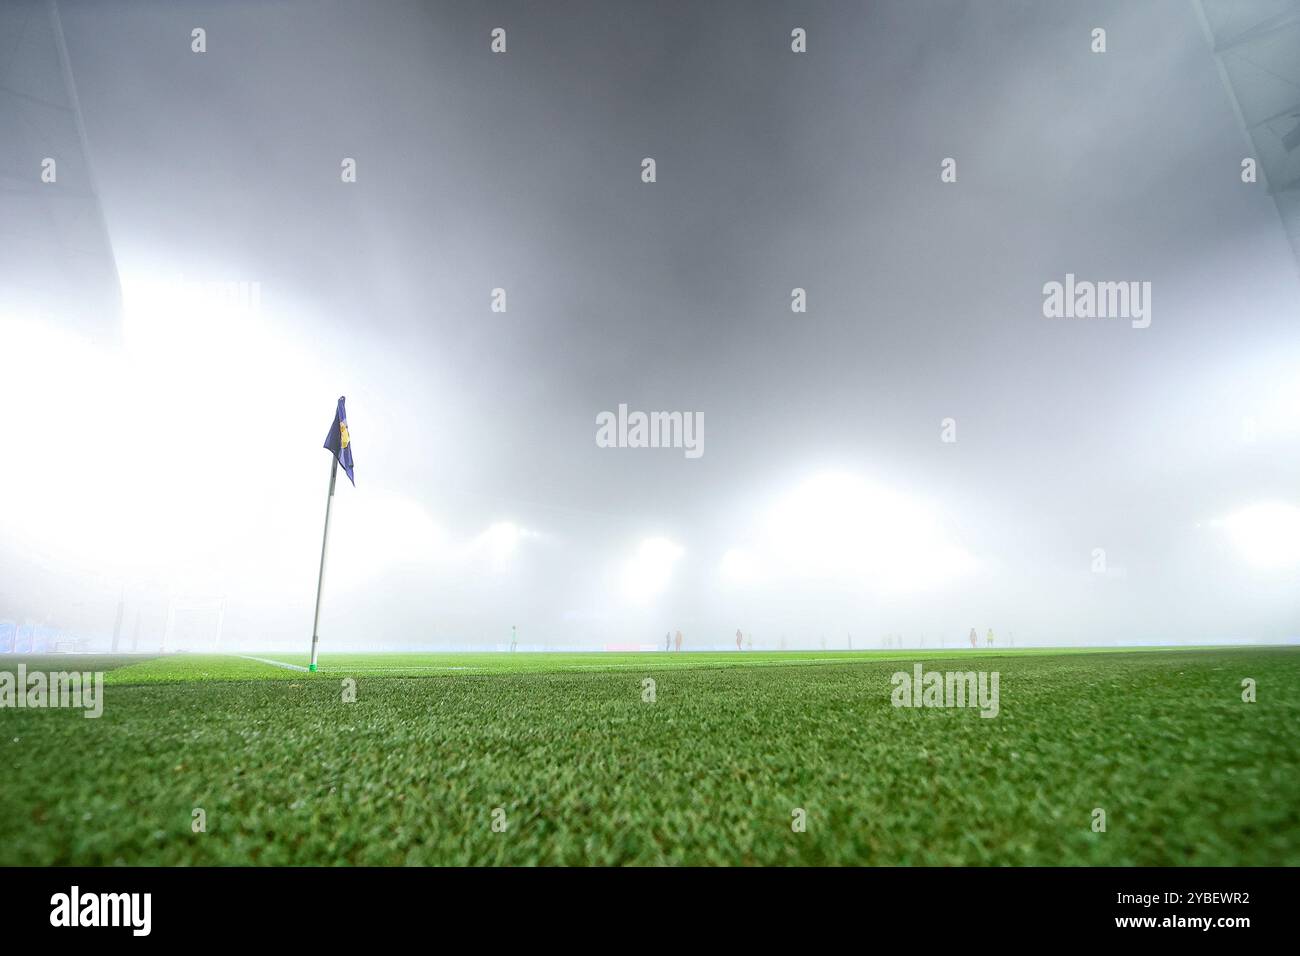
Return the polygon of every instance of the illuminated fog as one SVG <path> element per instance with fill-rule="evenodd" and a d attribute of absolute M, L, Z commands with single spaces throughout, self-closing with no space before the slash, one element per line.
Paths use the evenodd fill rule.
<path fill-rule="evenodd" d="M 651 6 L 615 17 L 598 5 L 384 5 L 383 16 L 355 4 L 170 4 L 60 3 L 100 200 L 122 288 L 121 315 L 90 326 L 36 303 L 0 306 L 0 620 L 44 627 L 106 650 L 123 600 L 122 649 L 157 650 L 176 606 L 223 604 L 221 648 L 308 650 L 329 465 L 323 443 L 338 395 L 347 395 L 357 483 L 337 488 L 321 628 L 322 649 L 505 648 L 516 625 L 521 650 L 655 646 L 680 628 L 687 649 L 732 648 L 738 627 L 760 648 L 877 647 L 891 634 L 908 646 L 958 646 L 971 626 L 1017 645 L 1295 640 L 1300 634 L 1300 280 L 1270 199 L 1236 177 L 1245 145 L 1190 6 L 1169 2 L 1076 13 L 1060 5 L 847 4 L 728 17 L 741 4 Z M 1152 324 L 1044 317 L 1042 285 L 1067 275 L 1152 282 Z M 619 407 L 703 414 L 703 450 L 597 447 L 597 415 Z M 1113 42 L 1104 62 L 1088 53 L 1086 36 L 1101 15 Z M 506 25 L 510 53 L 493 57 L 487 31 Z M 790 26 L 809 29 L 809 54 L 789 53 Z M 189 51 L 193 26 L 207 28 L 208 53 Z M 940 183 L 940 160 L 957 158 L 958 182 Z M 342 158 L 356 158 L 357 183 L 339 182 Z M 658 182 L 640 182 L 644 156 L 657 159 Z M 793 288 L 807 289 L 808 312 L 790 311 Z M 491 311 L 492 289 L 508 290 L 507 312 Z"/>

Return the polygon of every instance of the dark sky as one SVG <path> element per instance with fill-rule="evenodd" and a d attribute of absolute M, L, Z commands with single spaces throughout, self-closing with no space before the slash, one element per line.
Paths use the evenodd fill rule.
<path fill-rule="evenodd" d="M 163 275 L 259 283 L 263 305 L 252 340 L 214 328 L 162 351 L 172 388 L 149 399 L 186 408 L 185 385 L 222 387 L 228 402 L 193 395 L 197 423 L 222 437 L 177 448 L 166 480 L 194 487 L 241 515 L 184 585 L 169 581 L 157 548 L 122 573 L 152 595 L 184 589 L 225 594 L 236 626 L 290 641 L 312 596 L 327 456 L 318 449 L 337 393 L 349 395 L 359 483 L 339 495 L 340 598 L 336 610 L 358 643 L 379 645 L 429 633 L 491 642 L 518 615 L 549 640 L 650 641 L 671 625 L 719 641 L 736 626 L 798 635 L 1008 629 L 1045 641 L 1272 638 L 1300 633 L 1297 569 L 1247 569 L 1215 521 L 1258 502 L 1300 503 L 1298 277 L 1269 196 L 1237 177 L 1246 146 L 1190 3 L 1146 3 L 155 3 L 64 0 L 60 5 L 105 218 L 125 285 Z M 718 591 L 714 569 L 730 547 L 763 549 L 761 514 L 802 481 L 827 471 L 856 476 L 926 503 L 978 570 L 949 582 L 940 571 L 908 597 L 782 565 L 744 599 Z M 594 416 L 617 406 L 703 412 L 705 453 L 596 448 Z M 1152 322 L 1044 318 L 1042 286 L 1065 277 L 1151 282 Z M 412 540 L 426 520 L 458 542 L 501 520 L 528 530 L 506 570 L 451 575 Z M 649 535 L 683 547 L 670 586 L 648 606 L 623 613 L 602 582 Z M 133 440 L 167 445 L 177 424 L 143 418 Z M 869 552 L 895 546 L 866 521 L 846 524 Z M 490 53 L 489 31 L 507 29 L 508 54 Z M 791 28 L 807 29 L 808 53 L 790 52 Z M 807 289 L 808 313 L 790 312 L 791 288 Z M 1095 547 L 1105 547 L 1112 573 L 1091 572 Z M 508 313 L 489 310 L 492 288 L 507 289 Z M 342 158 L 356 158 L 358 182 L 340 183 Z M 1089 51 L 1092 28 L 1107 29 L 1107 53 Z M 640 182 L 641 158 L 656 159 L 658 182 Z M 957 159 L 958 182 L 939 182 L 944 157 Z M 207 29 L 207 53 L 190 52 L 192 28 Z M 945 417 L 957 420 L 957 443 L 938 440 Z M 160 522 L 148 498 L 127 515 Z M 380 498 L 392 528 L 376 537 Z M 1265 433 L 1243 441 L 1247 417 Z"/>

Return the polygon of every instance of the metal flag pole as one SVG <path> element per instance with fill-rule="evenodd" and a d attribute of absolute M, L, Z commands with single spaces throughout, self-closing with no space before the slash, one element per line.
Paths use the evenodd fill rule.
<path fill-rule="evenodd" d="M 322 545 L 312 637 L 309 672 L 317 672 L 319 633 L 319 622 L 323 581 L 326 563 L 330 516 L 335 489 L 338 462 L 337 457 L 331 454 L 331 471 Z"/>

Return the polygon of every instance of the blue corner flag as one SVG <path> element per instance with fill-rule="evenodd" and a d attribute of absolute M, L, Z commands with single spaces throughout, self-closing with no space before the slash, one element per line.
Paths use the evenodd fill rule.
<path fill-rule="evenodd" d="M 346 418 L 345 397 L 339 397 L 337 405 L 336 416 L 323 447 L 331 451 L 342 466 L 351 482 L 355 485 L 353 456 Z"/>

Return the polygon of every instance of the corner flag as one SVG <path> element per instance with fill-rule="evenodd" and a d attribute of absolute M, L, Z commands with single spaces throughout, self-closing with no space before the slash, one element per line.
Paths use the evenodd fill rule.
<path fill-rule="evenodd" d="M 323 447 L 332 452 L 331 471 L 320 562 L 309 668 L 310 672 L 317 672 L 320 606 L 327 549 L 330 519 L 338 466 L 342 465 L 350 481 L 355 485 L 353 470 L 353 457 L 349 432 L 346 421 L 345 398 L 341 396 L 337 401 L 336 415 Z"/>
<path fill-rule="evenodd" d="M 350 481 L 355 485 L 353 459 L 349 432 L 346 419 L 345 398 L 341 396 L 338 400 L 335 419 L 328 434 L 323 447 L 331 451 L 344 469 Z"/>

